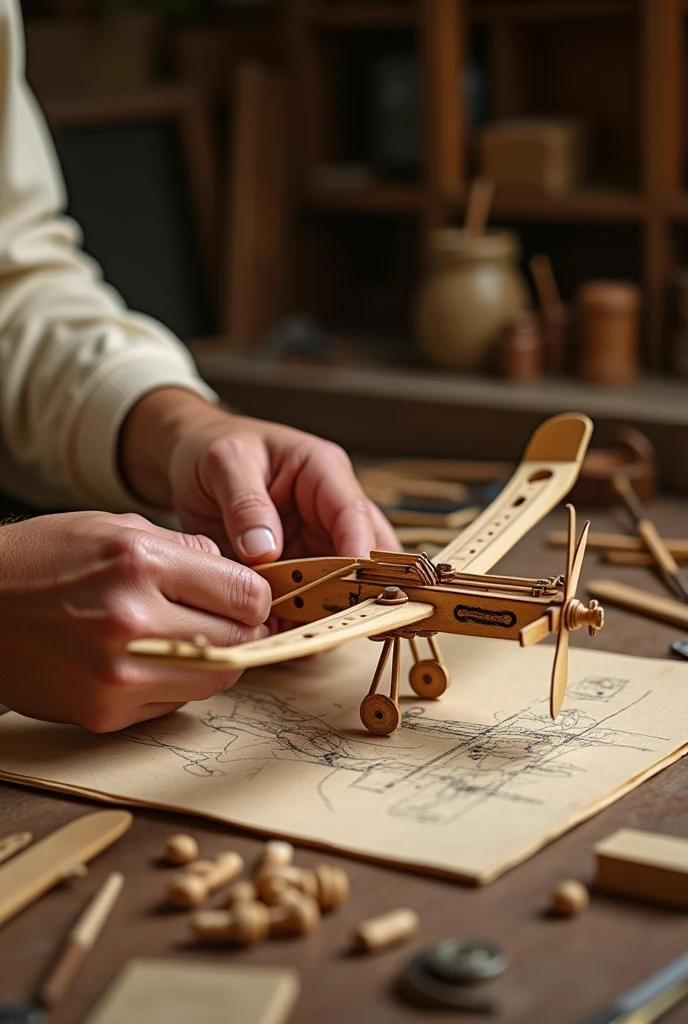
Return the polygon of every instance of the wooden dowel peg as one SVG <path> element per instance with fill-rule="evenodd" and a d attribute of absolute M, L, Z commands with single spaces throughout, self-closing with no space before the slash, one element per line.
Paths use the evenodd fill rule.
<path fill-rule="evenodd" d="M 265 846 L 261 860 L 261 866 L 285 866 L 293 863 L 294 855 L 294 848 L 292 844 L 288 842 L 280 840 L 270 840 Z"/>
<path fill-rule="evenodd" d="M 357 927 L 354 934 L 354 944 L 357 948 L 366 952 L 372 952 L 385 949 L 389 947 L 406 941 L 417 932 L 419 925 L 419 918 L 416 912 L 409 908 L 398 908 L 385 914 L 361 922 Z"/>
<path fill-rule="evenodd" d="M 191 919 L 190 926 L 195 936 L 201 941 L 211 943 L 226 943 L 240 945 L 249 945 L 259 941 L 267 936 L 270 928 L 270 911 L 264 904 L 257 902 L 240 902 L 231 910 L 208 910 L 196 912 Z"/>
<path fill-rule="evenodd" d="M 658 595 L 612 580 L 593 580 L 588 583 L 587 589 L 590 594 L 608 604 L 612 604 L 630 611 L 669 623 L 688 630 L 688 604 L 671 598 Z"/>
<path fill-rule="evenodd" d="M 176 906 L 188 908 L 200 904 L 214 891 L 229 883 L 243 871 L 244 865 L 243 858 L 234 851 L 228 851 L 218 855 L 214 860 L 195 861 L 188 865 L 186 869 L 172 881 L 168 889 L 167 896 L 169 902 Z"/>
<path fill-rule="evenodd" d="M 268 867 L 259 871 L 254 880 L 261 899 L 269 905 L 275 905 L 281 902 L 288 890 L 296 890 L 313 897 L 317 895 L 318 883 L 314 872 L 301 869 L 293 865 L 287 865 L 280 867 Z"/>
<path fill-rule="evenodd" d="M 314 872 L 318 886 L 316 897 L 322 911 L 327 911 L 335 908 L 345 902 L 349 894 L 349 881 L 347 875 L 343 869 L 329 864 L 320 864 L 315 867 Z"/>
<path fill-rule="evenodd" d="M 172 864 L 181 865 L 185 865 L 194 861 L 198 858 L 199 848 L 197 841 L 191 836 L 187 834 L 175 834 L 168 838 L 165 845 L 164 855 L 164 859 Z"/>
<path fill-rule="evenodd" d="M 43 1006 L 50 1008 L 55 1006 L 61 999 L 78 969 L 100 934 L 121 891 L 125 878 L 120 872 L 113 872 L 90 903 L 76 925 L 69 934 L 63 951 L 40 992 L 40 1000 Z"/>
<path fill-rule="evenodd" d="M 292 890 L 279 905 L 270 908 L 269 912 L 270 928 L 270 935 L 302 935 L 311 931 L 320 923 L 320 908 L 316 899 L 303 893 Z"/>
<path fill-rule="evenodd" d="M 258 901 L 259 897 L 258 891 L 255 883 L 249 880 L 243 880 L 237 882 L 231 886 L 227 893 L 226 904 L 229 907 L 233 907 L 236 903 L 253 902 Z"/>
<path fill-rule="evenodd" d="M 639 537 L 630 535 L 609 533 L 591 532 L 588 536 L 587 546 L 588 550 L 636 552 L 646 552 L 645 544 Z M 673 557 L 679 561 L 688 561 L 688 540 L 673 538 L 664 541 Z M 555 530 L 547 533 L 547 543 L 553 546 L 565 547 L 567 543 L 567 531 Z"/>

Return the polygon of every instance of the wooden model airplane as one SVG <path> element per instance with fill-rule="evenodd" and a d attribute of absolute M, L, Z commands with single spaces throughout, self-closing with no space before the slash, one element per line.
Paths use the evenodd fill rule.
<path fill-rule="evenodd" d="M 371 551 L 369 558 L 302 558 L 268 564 L 256 569 L 270 584 L 279 616 L 300 625 L 289 631 L 230 648 L 210 646 L 203 636 L 194 640 L 142 639 L 128 644 L 129 652 L 178 664 L 237 670 L 279 662 L 332 648 L 352 639 L 365 637 L 382 642 L 382 650 L 369 692 L 360 705 L 361 720 L 369 732 L 389 736 L 402 723 L 398 697 L 402 639 L 409 639 L 414 663 L 409 674 L 410 686 L 419 697 L 437 698 L 443 694 L 451 680 L 434 637 L 440 632 L 518 640 L 523 647 L 535 644 L 553 631 L 558 634 L 551 681 L 550 710 L 554 719 L 561 708 L 567 684 L 569 632 L 586 625 L 592 635 L 603 626 L 603 610 L 594 599 L 587 607 L 574 596 L 584 557 L 589 522 L 576 543 L 574 506 L 567 506 L 569 514 L 567 562 L 565 576 L 539 579 L 486 575 L 487 571 L 570 490 L 578 475 L 593 427 L 590 420 L 582 414 L 565 414 L 546 421 L 535 431 L 519 468 L 493 503 L 432 560 L 423 554 Z M 392 658 L 390 695 L 377 692 L 391 652 Z M 417 638 L 428 640 L 431 657 L 421 658 Z"/>

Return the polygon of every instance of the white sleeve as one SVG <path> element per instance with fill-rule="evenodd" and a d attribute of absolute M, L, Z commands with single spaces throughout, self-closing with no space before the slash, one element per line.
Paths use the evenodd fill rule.
<path fill-rule="evenodd" d="M 14 0 L 0 1 L 0 486 L 29 500 L 85 506 L 115 511 L 142 507 L 126 490 L 117 470 L 117 438 L 122 421 L 133 405 L 149 391 L 168 386 L 183 387 L 215 400 L 214 394 L 198 377 L 188 350 L 164 327 L 146 316 L 129 313 L 120 297 L 102 281 L 99 267 L 79 250 L 80 234 L 75 224 L 63 215 L 65 196 L 59 167 L 45 123 L 24 77 L 24 53 L 20 17 Z"/>

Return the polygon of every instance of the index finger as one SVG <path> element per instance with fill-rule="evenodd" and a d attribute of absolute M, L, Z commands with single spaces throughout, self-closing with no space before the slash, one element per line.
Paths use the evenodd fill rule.
<path fill-rule="evenodd" d="M 371 504 L 355 476 L 349 460 L 343 453 L 340 459 L 331 458 L 323 451 L 313 455 L 298 485 L 307 491 L 302 496 L 305 504 L 310 500 L 317 518 L 330 536 L 335 553 L 339 555 L 357 557 L 364 556 L 377 547 L 377 525 L 371 513 Z"/>

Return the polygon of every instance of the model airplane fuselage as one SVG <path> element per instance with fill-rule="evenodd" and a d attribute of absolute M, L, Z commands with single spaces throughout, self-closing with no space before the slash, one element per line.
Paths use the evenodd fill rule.
<path fill-rule="evenodd" d="M 537 642 L 553 631 L 559 634 L 551 685 L 550 707 L 553 718 L 559 712 L 566 688 L 569 632 L 587 624 L 591 634 L 603 626 L 603 610 L 593 601 L 586 608 L 575 596 L 589 523 L 576 545 L 574 509 L 569 505 L 569 541 L 565 576 L 542 579 L 487 575 L 487 570 L 566 494 L 576 480 L 592 429 L 589 419 L 576 413 L 547 420 L 534 434 L 519 468 L 496 500 L 432 561 L 427 556 L 373 550 L 368 558 L 308 558 L 272 563 L 255 569 L 270 583 L 276 614 L 296 625 L 292 630 L 233 648 L 211 647 L 202 637 L 192 641 L 155 639 L 134 641 L 128 648 L 134 654 L 207 667 L 240 669 L 282 661 L 327 649 L 360 636 L 382 641 L 383 648 L 370 690 L 361 705 L 361 719 L 368 730 L 386 736 L 402 723 L 398 700 L 401 639 L 410 640 L 414 663 L 408 679 L 417 695 L 437 698 L 451 681 L 434 638 L 439 632 L 518 640 L 523 647 Z M 390 695 L 377 692 L 391 652 L 392 662 Z M 416 639 L 428 639 L 431 658 L 421 659 Z"/>

